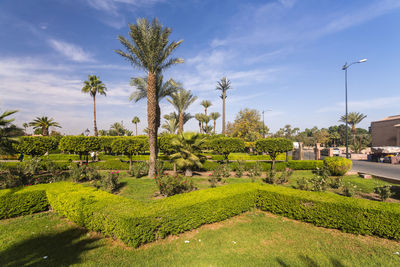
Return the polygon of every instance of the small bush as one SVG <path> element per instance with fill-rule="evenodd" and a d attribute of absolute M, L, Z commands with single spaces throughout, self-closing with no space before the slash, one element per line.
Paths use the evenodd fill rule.
<path fill-rule="evenodd" d="M 311 189 L 311 185 L 309 179 L 308 179 L 304 177 L 303 177 L 297 180 L 297 188 L 301 190 L 303 190 L 310 191 Z"/>
<path fill-rule="evenodd" d="M 116 191 L 119 187 L 119 171 L 111 171 L 106 173 L 106 175 L 102 177 L 101 184 L 101 188 L 108 192 L 112 193 L 112 192 Z"/>
<path fill-rule="evenodd" d="M 102 178 L 100 174 L 96 169 L 85 164 L 81 165 L 73 164 L 70 167 L 70 176 L 73 180 L 75 182 L 97 181 L 101 180 Z"/>
<path fill-rule="evenodd" d="M 148 174 L 149 166 L 147 162 L 138 162 L 134 164 L 130 172 L 128 173 L 132 176 L 136 178 L 140 178 L 147 175 Z M 162 169 L 160 168 L 158 169 L 160 170 L 156 173 L 160 175 L 164 172 L 158 172 Z M 160 165 L 156 165 L 156 167 L 158 166 L 160 167 Z"/>
<path fill-rule="evenodd" d="M 352 165 L 352 161 L 348 159 L 340 157 L 328 157 L 324 159 L 324 166 L 326 166 L 332 176 L 342 176 L 344 175 L 351 169 Z"/>
<path fill-rule="evenodd" d="M 252 166 L 248 167 L 247 170 L 250 178 L 251 177 L 257 177 L 261 176 L 262 172 L 262 167 L 260 163 L 261 162 L 257 162 Z"/>
<path fill-rule="evenodd" d="M 378 194 L 381 200 L 384 201 L 391 197 L 392 195 L 391 190 L 391 186 L 387 185 L 389 186 L 376 187 L 374 190 L 375 193 Z"/>
<path fill-rule="evenodd" d="M 245 162 L 243 161 L 238 160 L 237 163 L 235 170 L 235 176 L 239 178 L 243 177 L 244 176 L 245 168 Z"/>
<path fill-rule="evenodd" d="M 275 184 L 277 183 L 277 179 L 276 172 L 274 169 L 272 169 L 268 171 L 267 170 L 266 177 L 263 181 L 269 184 Z"/>
<path fill-rule="evenodd" d="M 334 189 L 338 189 L 342 187 L 343 185 L 343 177 L 341 176 L 337 176 L 339 177 L 331 177 L 329 180 L 329 187 L 333 188 Z"/>
<path fill-rule="evenodd" d="M 342 187 L 342 189 L 343 195 L 347 197 L 351 197 L 355 195 L 356 193 L 356 186 L 352 186 L 351 184 L 347 184 Z"/>
<path fill-rule="evenodd" d="M 175 176 L 171 176 L 168 175 L 164 176 L 157 176 L 154 178 L 157 185 L 159 189 L 161 195 L 167 196 L 171 196 L 182 193 L 189 192 L 195 189 L 193 182 L 190 178 L 181 175 Z"/>

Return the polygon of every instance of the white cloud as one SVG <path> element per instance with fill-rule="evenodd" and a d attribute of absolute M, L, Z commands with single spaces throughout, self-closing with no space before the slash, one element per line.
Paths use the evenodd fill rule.
<path fill-rule="evenodd" d="M 394 96 L 392 97 L 384 97 L 364 100 L 356 101 L 352 101 L 348 102 L 348 106 L 350 111 L 359 111 L 380 110 L 384 110 L 392 106 L 397 106 L 400 101 L 400 97 Z M 331 112 L 335 111 L 339 112 L 343 112 L 345 108 L 345 103 L 343 102 L 337 102 L 339 103 L 334 103 L 330 106 L 319 109 L 317 112 Z"/>
<path fill-rule="evenodd" d="M 80 47 L 74 44 L 69 43 L 53 39 L 48 40 L 48 41 L 51 47 L 69 59 L 73 61 L 80 62 L 89 62 L 94 61 L 91 54 L 85 51 Z"/>

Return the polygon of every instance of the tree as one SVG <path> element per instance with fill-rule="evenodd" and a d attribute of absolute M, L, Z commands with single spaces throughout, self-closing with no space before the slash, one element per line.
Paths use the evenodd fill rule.
<path fill-rule="evenodd" d="M 216 120 L 221 116 L 220 113 L 216 112 L 214 112 L 210 114 L 210 118 L 214 121 L 214 129 L 213 127 L 214 131 L 214 135 L 216 132 Z"/>
<path fill-rule="evenodd" d="M 54 137 L 44 136 L 27 136 L 25 137 L 21 137 L 19 141 L 18 145 L 15 146 L 18 152 L 25 153 L 23 154 L 34 156 L 41 156 L 45 154 L 47 152 L 57 149 L 58 144 L 58 140 Z"/>
<path fill-rule="evenodd" d="M 228 162 L 228 158 L 230 153 L 236 152 L 240 152 L 244 151 L 245 145 L 244 141 L 239 138 L 225 137 L 218 137 L 220 138 L 216 138 L 211 141 L 211 146 L 213 150 L 219 154 L 223 155 L 226 161 Z"/>
<path fill-rule="evenodd" d="M 280 153 L 285 153 L 290 151 L 293 150 L 293 142 L 290 140 L 283 138 L 266 138 L 268 139 L 263 139 L 257 140 L 256 145 L 256 150 L 259 152 L 269 153 L 267 154 L 271 156 L 272 161 L 271 170 L 274 169 L 276 158 Z"/>
<path fill-rule="evenodd" d="M 7 118 L 19 111 L 16 110 L 7 110 L 1 114 L 0 117 L 0 154 L 12 154 L 15 152 L 14 147 L 14 145 L 18 143 L 15 139 L 15 137 L 23 135 L 22 129 L 19 128 L 13 124 L 11 123 L 16 119 L 12 118 Z"/>
<path fill-rule="evenodd" d="M 183 63 L 183 59 L 170 57 L 172 53 L 184 40 L 169 42 L 169 36 L 171 32 L 170 28 L 162 26 L 156 18 L 150 23 L 146 18 L 137 19 L 137 24 L 129 24 L 130 31 L 129 34 L 131 41 L 121 35 L 117 37 L 125 48 L 126 52 L 119 50 L 114 51 L 127 59 L 131 64 L 147 72 L 147 114 L 148 120 L 150 160 L 149 169 L 149 177 L 154 177 L 155 173 L 155 166 L 157 159 L 157 150 L 158 115 L 157 93 L 156 89 L 157 75 L 161 75 L 162 71 L 173 65 Z"/>
<path fill-rule="evenodd" d="M 201 157 L 202 159 L 201 152 L 201 147 L 204 141 L 204 139 L 200 134 L 188 132 L 186 133 L 179 133 L 176 137 L 172 139 L 171 143 L 174 148 L 175 152 L 170 157 L 177 166 L 185 171 L 185 176 L 192 176 L 192 172 L 194 167 L 202 168 Z"/>
<path fill-rule="evenodd" d="M 242 110 L 237 114 L 233 124 L 228 123 L 227 134 L 234 137 L 238 137 L 250 142 L 256 141 L 258 139 L 262 138 L 263 127 L 263 123 L 260 118 L 260 112 L 254 109 L 250 109 L 246 108 L 247 109 Z M 264 130 L 268 133 L 268 127 L 264 126 Z"/>
<path fill-rule="evenodd" d="M 24 127 L 24 134 L 27 135 L 27 129 L 29 126 L 29 124 L 25 122 L 25 124 L 24 122 L 22 126 Z"/>
<path fill-rule="evenodd" d="M 186 90 L 182 88 L 176 92 L 172 94 L 171 93 L 171 98 L 167 100 L 174 106 L 174 107 L 178 113 L 179 120 L 178 118 L 179 126 L 178 133 L 183 133 L 184 118 L 184 114 L 185 112 L 191 104 L 197 100 L 197 96 L 193 95 L 190 90 Z"/>
<path fill-rule="evenodd" d="M 217 82 L 217 86 L 216 89 L 221 91 L 221 96 L 220 96 L 223 102 L 222 117 L 222 134 L 225 135 L 225 118 L 226 106 L 225 108 L 226 103 L 225 103 L 227 95 L 226 94 L 227 90 L 232 89 L 230 79 L 229 81 L 226 77 L 222 77 L 220 81 Z"/>
<path fill-rule="evenodd" d="M 164 116 L 164 117 L 166 120 L 164 124 L 162 126 L 163 129 L 167 130 L 167 132 L 171 134 L 175 134 L 178 128 L 178 122 L 176 118 L 175 117 L 171 117 L 167 115 Z"/>
<path fill-rule="evenodd" d="M 199 129 L 200 133 L 202 133 L 203 125 L 203 118 L 204 114 L 200 113 L 196 113 L 198 114 L 194 114 L 196 115 L 194 116 L 197 121 L 198 121 L 199 125 Z"/>
<path fill-rule="evenodd" d="M 61 128 L 61 127 L 58 122 L 55 122 L 53 118 L 50 118 L 50 119 L 46 116 L 42 117 L 36 117 L 33 121 L 28 124 L 34 128 L 32 129 L 41 129 L 41 132 L 43 136 L 48 136 L 49 134 L 49 128 L 52 127 L 56 127 Z"/>
<path fill-rule="evenodd" d="M 136 130 L 136 137 L 138 135 L 137 124 L 141 122 L 140 121 L 139 117 L 135 116 L 132 120 L 132 123 L 135 124 Z"/>
<path fill-rule="evenodd" d="M 97 94 L 106 96 L 106 93 L 107 89 L 103 82 L 99 80 L 99 77 L 95 75 L 88 75 L 88 80 L 84 81 L 84 85 L 82 89 L 82 93 L 89 93 L 90 95 L 93 99 L 94 129 L 94 136 L 98 136 L 97 124 L 96 119 L 96 96 Z"/>
<path fill-rule="evenodd" d="M 89 152 L 94 151 L 99 151 L 101 147 L 100 144 L 100 138 L 92 136 L 65 136 L 60 140 L 58 148 L 63 151 L 78 153 L 81 160 L 83 155 L 86 156 L 86 163 L 88 160 L 88 156 Z"/>
<path fill-rule="evenodd" d="M 351 126 L 351 130 L 353 137 L 353 141 L 355 140 L 356 130 L 356 125 L 360 123 L 363 119 L 367 117 L 367 115 L 357 112 L 350 112 L 347 117 L 347 121 Z M 340 119 L 339 121 L 342 122 L 346 123 L 346 117 L 344 114 Z"/>
<path fill-rule="evenodd" d="M 204 108 L 204 113 L 206 118 L 207 116 L 207 110 L 211 105 L 212 107 L 212 103 L 211 102 L 207 100 L 203 100 L 201 103 L 201 104 Z M 210 132 L 208 130 L 208 122 L 206 122 L 206 133 Z"/>
<path fill-rule="evenodd" d="M 140 153 L 145 151 L 146 144 L 145 143 L 145 139 L 136 137 L 121 137 L 114 139 L 114 140 L 111 145 L 111 149 L 113 153 L 124 154 L 128 155 L 129 161 L 129 170 L 133 169 L 132 168 L 132 156 L 135 154 Z"/>

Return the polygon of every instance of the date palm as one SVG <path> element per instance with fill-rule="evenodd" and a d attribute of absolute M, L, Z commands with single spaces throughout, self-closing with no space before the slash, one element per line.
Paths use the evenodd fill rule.
<path fill-rule="evenodd" d="M 203 120 L 204 114 L 200 113 L 196 113 L 198 114 L 194 114 L 196 115 L 194 116 L 197 121 L 198 121 L 199 125 L 200 133 L 202 133 L 203 125 Z"/>
<path fill-rule="evenodd" d="M 135 124 L 136 130 L 136 137 L 138 133 L 137 127 L 137 124 L 141 122 L 140 121 L 139 117 L 135 116 L 132 120 L 132 123 Z"/>
<path fill-rule="evenodd" d="M 44 117 L 36 117 L 33 121 L 28 124 L 34 128 L 32 129 L 41 129 L 41 131 L 43 136 L 48 136 L 49 134 L 49 128 L 52 127 L 56 127 L 61 128 L 61 127 L 58 122 L 55 122 L 53 118 L 50 118 L 50 119 L 46 116 L 42 116 Z"/>
<path fill-rule="evenodd" d="M 126 50 L 115 50 L 115 52 L 125 58 L 133 65 L 147 72 L 147 112 L 150 158 L 149 171 L 148 175 L 153 178 L 155 174 L 155 166 L 157 159 L 157 134 L 158 130 L 157 101 L 157 92 L 156 88 L 157 80 L 157 75 L 161 75 L 162 71 L 175 64 L 183 63 L 183 59 L 170 57 L 172 53 L 184 40 L 169 42 L 169 35 L 172 33 L 170 28 L 162 26 L 156 18 L 150 23 L 146 18 L 139 18 L 136 24 L 129 24 L 130 31 L 129 34 L 130 40 L 120 35 L 117 37 Z"/>
<path fill-rule="evenodd" d="M 221 116 L 219 112 L 212 112 L 211 114 L 210 112 L 210 117 L 214 122 L 214 133 L 215 135 L 216 127 L 216 120 Z"/>
<path fill-rule="evenodd" d="M 174 117 L 170 117 L 167 115 L 163 117 L 166 119 L 166 120 L 164 124 L 162 126 L 163 129 L 167 130 L 167 132 L 171 134 L 175 134 L 178 128 L 178 122 L 176 118 Z"/>
<path fill-rule="evenodd" d="M 357 131 L 356 129 L 356 125 L 360 123 L 361 121 L 367 117 L 367 115 L 357 112 L 350 112 L 347 117 L 347 121 L 351 126 L 351 130 L 353 137 L 353 143 L 355 140 L 355 136 Z M 342 122 L 346 123 L 346 117 L 344 114 L 340 119 L 339 121 Z"/>
<path fill-rule="evenodd" d="M 221 96 L 220 96 L 223 102 L 222 117 L 222 134 L 225 135 L 225 120 L 226 116 L 225 114 L 226 108 L 225 103 L 227 95 L 226 94 L 227 90 L 232 89 L 230 79 L 229 81 L 226 77 L 222 77 L 220 81 L 218 81 L 216 89 L 221 91 Z"/>
<path fill-rule="evenodd" d="M 212 107 L 212 103 L 211 102 L 207 100 L 203 100 L 201 103 L 201 104 L 204 108 L 205 112 L 205 116 L 207 116 L 207 110 L 211 105 Z M 206 125 L 206 131 L 208 134 L 208 122 Z"/>
<path fill-rule="evenodd" d="M 191 104 L 197 100 L 197 96 L 194 96 L 190 90 L 186 90 L 182 88 L 176 92 L 172 94 L 171 93 L 171 98 L 167 99 L 174 107 L 178 113 L 178 118 L 179 126 L 178 133 L 183 133 L 184 117 L 185 112 Z"/>
<path fill-rule="evenodd" d="M 11 123 L 16 119 L 10 118 L 6 118 L 18 112 L 17 110 L 7 110 L 1 114 L 0 115 L 0 154 L 11 154 L 15 153 L 14 149 L 14 145 L 18 142 L 13 138 L 23 135 L 23 130 Z"/>
<path fill-rule="evenodd" d="M 94 136 L 98 136 L 97 124 L 96 119 L 96 96 L 97 94 L 106 96 L 106 93 L 107 89 L 103 82 L 101 80 L 100 81 L 98 76 L 94 75 L 89 75 L 87 81 L 84 81 L 84 85 L 82 89 L 82 93 L 89 93 L 90 95 L 93 99 L 93 104 L 94 124 Z"/>

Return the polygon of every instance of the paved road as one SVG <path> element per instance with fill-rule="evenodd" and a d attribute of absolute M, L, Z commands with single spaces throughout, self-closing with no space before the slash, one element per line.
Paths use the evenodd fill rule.
<path fill-rule="evenodd" d="M 352 171 L 362 172 L 365 173 L 373 175 L 400 180 L 400 165 L 398 164 L 394 165 L 387 163 L 383 163 L 371 162 L 359 160 L 353 160 L 353 164 Z"/>

